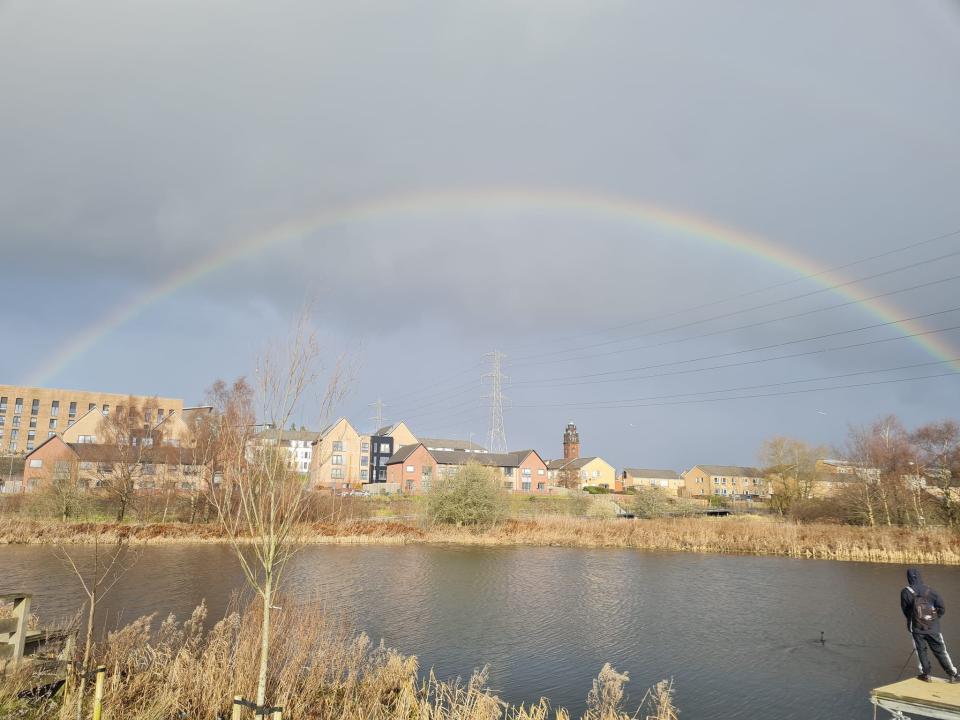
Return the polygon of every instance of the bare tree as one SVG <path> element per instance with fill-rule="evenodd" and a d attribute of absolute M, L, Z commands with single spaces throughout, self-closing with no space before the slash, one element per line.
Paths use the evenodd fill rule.
<path fill-rule="evenodd" d="M 83 702 L 87 681 L 91 668 L 95 616 L 99 602 L 108 594 L 131 566 L 135 563 L 137 556 L 131 551 L 128 541 L 120 540 L 108 550 L 103 550 L 98 536 L 94 534 L 93 557 L 89 562 L 77 561 L 63 545 L 58 545 L 54 550 L 55 555 L 63 562 L 70 567 L 79 581 L 86 596 L 87 614 L 82 660 L 75 670 L 79 676 L 79 685 L 76 700 L 76 719 L 81 720 L 83 712 Z"/>
<path fill-rule="evenodd" d="M 761 447 L 759 457 L 764 468 L 764 473 L 771 487 L 771 505 L 783 516 L 795 502 L 810 499 L 814 494 L 817 472 L 817 460 L 825 454 L 824 448 L 811 446 L 799 440 L 778 436 L 765 441 Z"/>
<path fill-rule="evenodd" d="M 224 394 L 225 403 L 215 433 L 216 460 L 222 473 L 223 490 L 211 487 L 210 500 L 237 556 L 246 579 L 259 597 L 262 605 L 261 643 L 256 703 L 263 707 L 266 697 L 270 648 L 271 614 L 275 597 L 288 562 L 299 547 L 299 533 L 305 508 L 306 484 L 290 464 L 288 454 L 281 447 L 252 443 L 253 429 L 245 398 Z M 305 400 L 319 379 L 320 348 L 304 314 L 285 350 L 268 354 L 258 363 L 253 391 L 262 420 L 276 428 L 288 427 L 299 405 Z M 331 369 L 325 391 L 319 399 L 321 417 L 325 417 L 343 395 L 341 366 L 339 362 Z M 217 393 L 225 392 L 225 386 L 220 386 Z"/>
<path fill-rule="evenodd" d="M 94 473 L 98 486 L 104 490 L 115 506 L 117 522 L 122 522 L 131 506 L 135 502 L 138 481 L 148 469 L 145 460 L 145 455 L 153 445 L 154 438 L 151 431 L 152 421 L 156 414 L 156 400 L 141 403 L 131 396 L 125 405 L 118 406 L 101 420 L 100 433 L 104 441 L 100 446 L 102 456 L 96 466 Z"/>
<path fill-rule="evenodd" d="M 917 451 L 917 461 L 918 473 L 933 481 L 939 492 L 940 509 L 944 522 L 951 527 L 960 525 L 960 505 L 956 496 L 953 479 L 960 470 L 960 424 L 952 420 L 946 420 L 939 422 L 929 423 L 917 429 L 910 437 Z"/>

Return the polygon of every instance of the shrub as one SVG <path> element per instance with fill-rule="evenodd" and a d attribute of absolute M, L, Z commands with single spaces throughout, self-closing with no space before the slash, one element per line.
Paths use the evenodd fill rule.
<path fill-rule="evenodd" d="M 596 486 L 584 486 L 584 491 L 592 495 L 610 494 L 610 489 L 608 488 Z"/>
<path fill-rule="evenodd" d="M 469 463 L 458 470 L 455 474 L 437 479 L 434 483 L 428 496 L 426 510 L 429 521 L 436 524 L 450 524 L 462 526 L 490 527 L 506 516 L 508 507 L 508 498 L 500 487 L 492 470 L 475 463 Z"/>
<path fill-rule="evenodd" d="M 646 519 L 662 517 L 673 514 L 674 507 L 666 493 L 656 488 L 637 488 L 633 500 L 633 512 L 637 517 Z"/>

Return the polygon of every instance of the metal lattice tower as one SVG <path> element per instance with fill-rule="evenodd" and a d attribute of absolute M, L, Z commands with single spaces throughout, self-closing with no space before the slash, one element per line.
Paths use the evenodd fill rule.
<path fill-rule="evenodd" d="M 500 453 L 507 452 L 507 445 L 504 422 L 503 410 L 506 399 L 503 393 L 503 386 L 509 378 L 502 373 L 502 365 L 505 354 L 495 350 L 485 355 L 491 362 L 491 371 L 483 375 L 481 380 L 490 383 L 490 394 L 483 396 L 490 404 L 488 448 L 491 452 Z"/>
<path fill-rule="evenodd" d="M 375 432 L 384 426 L 384 421 L 383 410 L 386 405 L 379 397 L 377 401 L 368 405 L 375 408 L 375 415 L 369 418 L 368 419 L 374 422 L 373 432 Z"/>

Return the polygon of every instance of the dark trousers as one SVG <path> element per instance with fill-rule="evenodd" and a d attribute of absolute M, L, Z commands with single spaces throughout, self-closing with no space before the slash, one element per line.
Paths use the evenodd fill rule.
<path fill-rule="evenodd" d="M 947 675 L 952 676 L 957 674 L 957 670 L 953 664 L 945 645 L 942 634 L 913 632 L 912 635 L 922 674 L 930 674 L 931 664 L 927 648 L 932 652 Z"/>

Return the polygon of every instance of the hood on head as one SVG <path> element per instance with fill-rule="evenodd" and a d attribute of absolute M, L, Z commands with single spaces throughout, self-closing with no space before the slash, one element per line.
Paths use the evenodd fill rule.
<path fill-rule="evenodd" d="M 922 583 L 920 572 L 917 568 L 911 568 L 907 570 L 907 578 L 909 586 L 915 586 Z"/>

